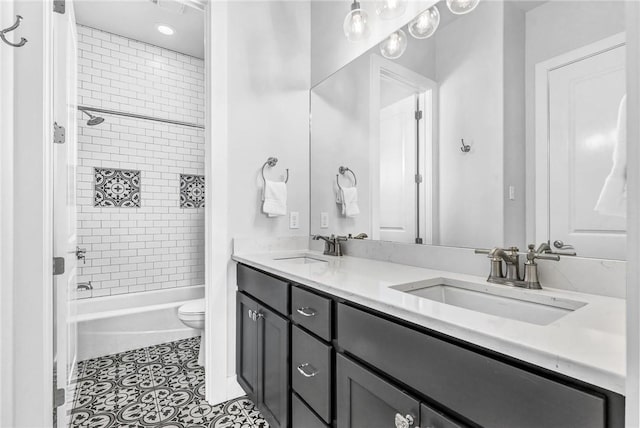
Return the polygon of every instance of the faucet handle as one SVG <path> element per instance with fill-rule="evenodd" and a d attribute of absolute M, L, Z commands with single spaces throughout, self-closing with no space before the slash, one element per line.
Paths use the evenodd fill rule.
<path fill-rule="evenodd" d="M 492 250 L 490 249 L 475 249 L 474 252 L 476 254 L 490 254 Z"/>
<path fill-rule="evenodd" d="M 529 244 L 528 247 L 527 260 L 530 264 L 534 263 L 535 259 L 547 260 L 560 261 L 560 255 L 554 255 L 536 252 L 535 248 L 535 244 Z"/>

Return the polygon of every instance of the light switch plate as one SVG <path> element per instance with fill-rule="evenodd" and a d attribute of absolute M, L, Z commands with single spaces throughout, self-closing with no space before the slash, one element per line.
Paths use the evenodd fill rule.
<path fill-rule="evenodd" d="M 289 228 L 292 229 L 298 229 L 299 227 L 299 212 L 292 212 L 294 211 L 290 212 L 289 221 Z"/>
<path fill-rule="evenodd" d="M 320 228 L 324 228 L 325 229 L 329 227 L 329 217 L 328 212 L 321 212 L 320 219 Z"/>
<path fill-rule="evenodd" d="M 509 194 L 509 200 L 515 200 L 515 187 L 514 185 L 510 185 L 508 188 Z"/>

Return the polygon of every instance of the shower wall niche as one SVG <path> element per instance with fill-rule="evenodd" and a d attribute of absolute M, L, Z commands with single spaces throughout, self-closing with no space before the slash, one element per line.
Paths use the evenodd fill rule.
<path fill-rule="evenodd" d="M 86 263 L 79 261 L 79 282 L 91 281 L 92 290 L 79 291 L 78 297 L 93 297 L 204 284 L 204 130 L 198 127 L 98 112 L 90 112 L 105 119 L 102 123 L 91 126 L 87 124 L 88 116 L 80 114 L 78 126 L 78 218 L 78 246 L 86 249 Z M 96 108 L 200 125 L 204 125 L 204 60 L 87 27 L 78 26 L 79 106 Z"/>

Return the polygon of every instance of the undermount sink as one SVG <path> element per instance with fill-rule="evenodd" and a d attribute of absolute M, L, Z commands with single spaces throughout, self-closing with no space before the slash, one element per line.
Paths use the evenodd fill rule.
<path fill-rule="evenodd" d="M 557 298 L 535 292 L 526 292 L 522 289 L 507 286 L 476 283 L 446 278 L 434 278 L 428 280 L 398 285 L 390 288 L 422 298 L 483 313 L 539 325 L 547 325 L 586 305 L 586 303 L 572 300 Z"/>
<path fill-rule="evenodd" d="M 273 260 L 294 264 L 306 264 L 325 263 L 329 263 L 325 260 L 319 259 L 307 256 L 296 256 L 292 257 L 277 258 Z"/>

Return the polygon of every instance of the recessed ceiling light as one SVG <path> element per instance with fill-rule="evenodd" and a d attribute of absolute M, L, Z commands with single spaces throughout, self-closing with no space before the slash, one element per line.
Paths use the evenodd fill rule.
<path fill-rule="evenodd" d="M 158 24 L 156 27 L 159 32 L 165 35 L 171 36 L 172 35 L 175 33 L 175 30 L 171 27 L 167 25 L 162 24 Z"/>

